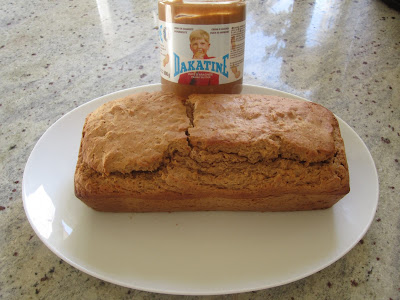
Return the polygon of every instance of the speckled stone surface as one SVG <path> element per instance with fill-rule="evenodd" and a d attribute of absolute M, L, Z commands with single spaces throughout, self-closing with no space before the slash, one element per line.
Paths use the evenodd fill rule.
<path fill-rule="evenodd" d="M 122 0 L 76 0 L 34 1 L 3 1 L 0 10 L 0 286 L 0 299 L 179 299 L 184 297 L 150 293 L 117 286 L 92 277 L 72 267 L 53 254 L 38 238 L 29 224 L 23 208 L 21 187 L 24 168 L 30 153 L 40 137 L 52 123 L 74 108 L 90 100 L 121 89 L 160 82 L 158 68 L 157 12 L 156 1 Z M 301 96 L 326 106 L 352 127 L 364 141 L 373 156 L 379 177 L 380 187 L 379 205 L 372 225 L 361 241 L 345 256 L 320 272 L 298 281 L 266 290 L 217 297 L 207 296 L 185 298 L 212 299 L 400 299 L 400 150 L 400 13 L 379 0 L 334 0 L 328 1 L 298 0 L 248 0 L 248 7 L 244 83 L 273 88 Z"/>

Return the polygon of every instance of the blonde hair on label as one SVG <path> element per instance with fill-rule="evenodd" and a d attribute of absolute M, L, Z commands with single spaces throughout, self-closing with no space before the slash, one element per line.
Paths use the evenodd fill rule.
<path fill-rule="evenodd" d="M 203 39 L 207 42 L 209 43 L 210 37 L 209 33 L 207 31 L 200 29 L 192 31 L 189 38 L 191 43 L 195 40 L 199 39 Z"/>

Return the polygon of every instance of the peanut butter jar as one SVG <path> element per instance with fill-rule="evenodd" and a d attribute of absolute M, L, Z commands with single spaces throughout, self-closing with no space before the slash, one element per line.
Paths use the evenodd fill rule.
<path fill-rule="evenodd" d="M 179 95 L 184 96 L 195 93 L 224 93 L 229 94 L 241 92 L 242 88 L 245 43 L 246 7 L 245 0 L 222 0 L 218 1 L 212 0 L 158 0 L 159 25 L 160 67 L 162 90 L 174 92 Z"/>

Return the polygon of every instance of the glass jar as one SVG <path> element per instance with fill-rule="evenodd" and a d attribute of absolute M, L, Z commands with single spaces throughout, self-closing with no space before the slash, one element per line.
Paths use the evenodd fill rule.
<path fill-rule="evenodd" d="M 218 1 L 212 0 L 159 0 L 158 4 L 161 84 L 164 91 L 172 91 L 179 95 L 184 96 L 195 93 L 229 93 L 240 93 L 242 89 L 245 40 L 245 29 L 246 7 L 245 0 L 222 0 Z"/>

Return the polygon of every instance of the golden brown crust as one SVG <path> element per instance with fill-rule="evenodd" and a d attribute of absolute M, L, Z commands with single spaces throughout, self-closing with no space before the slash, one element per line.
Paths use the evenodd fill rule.
<path fill-rule="evenodd" d="M 144 93 L 136 94 L 120 99 L 106 103 L 88 116 L 83 129 L 82 140 L 83 161 L 96 171 L 107 174 L 114 172 L 129 173 L 133 171 L 153 171 L 161 165 L 171 148 L 183 148 L 187 147 L 185 132 L 189 125 L 185 108 L 182 104 L 182 98 L 178 97 L 173 94 L 157 92 L 158 93 Z"/>
<path fill-rule="evenodd" d="M 75 176 L 75 192 L 77 197 L 96 210 L 107 211 L 167 211 L 202 210 L 238 210 L 271 211 L 304 210 L 328 208 L 349 192 L 349 175 L 344 146 L 337 120 L 331 112 L 319 105 L 303 101 L 260 95 L 193 95 L 183 104 L 181 99 L 170 94 L 156 93 L 130 97 L 135 100 L 117 100 L 103 106 L 89 116 L 84 127 L 82 141 Z M 112 146 L 104 141 L 98 145 L 95 133 L 89 134 L 88 123 L 113 122 L 113 126 L 126 122 L 126 111 L 136 111 L 138 103 L 145 112 L 151 106 L 154 119 L 168 106 L 164 102 L 169 102 L 169 119 L 150 126 L 161 126 L 156 133 L 167 128 L 172 134 L 165 135 L 163 151 L 157 151 L 157 160 L 151 151 L 143 149 L 133 138 L 126 145 L 126 140 L 113 140 Z M 96 169 L 87 158 L 88 148 L 100 151 L 106 145 L 107 152 L 128 145 L 127 152 L 135 150 L 142 155 L 123 157 L 112 169 L 109 165 Z M 136 120 L 134 126 L 125 126 L 127 136 L 135 134 L 139 129 L 149 132 L 147 127 Z M 109 115 L 121 102 L 125 103 L 124 112 L 114 114 L 111 119 Z M 155 135 L 148 135 L 145 146 L 153 148 Z M 149 156 L 156 166 L 143 168 L 143 160 L 148 166 Z M 157 100 L 153 102 L 140 101 L 147 98 Z M 105 123 L 104 128 L 116 128 Z M 128 169 L 124 164 L 131 164 Z"/>
<path fill-rule="evenodd" d="M 333 125 L 335 117 L 325 108 L 315 103 L 292 99 L 288 101 L 282 97 L 258 95 L 191 95 L 188 101 L 193 107 L 196 112 L 193 122 L 194 128 L 189 129 L 191 144 L 211 152 L 220 152 L 235 153 L 248 158 L 252 161 L 257 161 L 261 159 L 275 159 L 279 157 L 309 162 L 319 162 L 332 158 L 334 154 Z"/>

